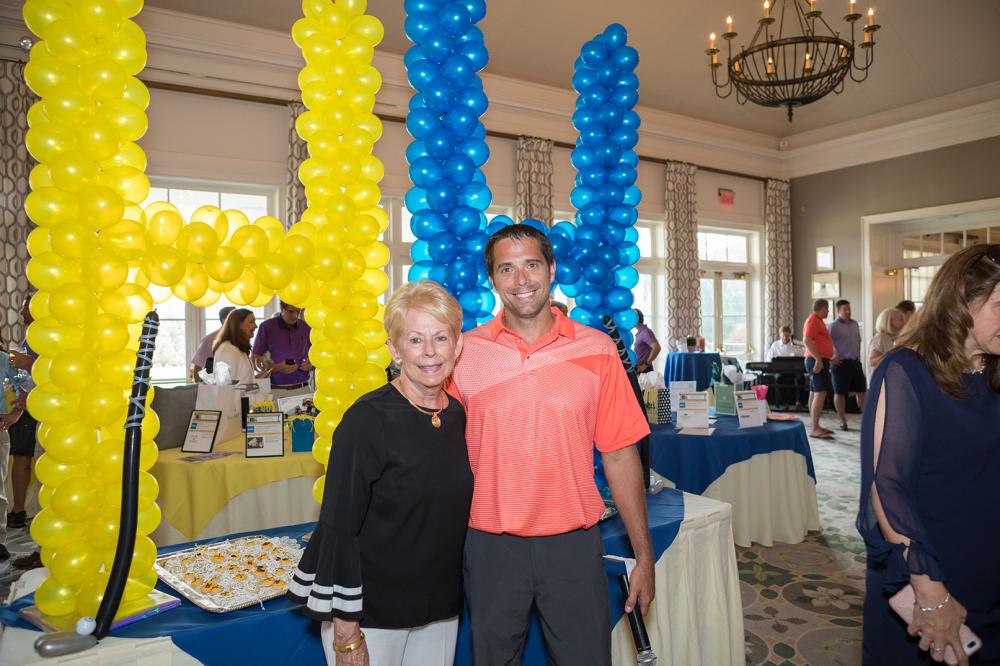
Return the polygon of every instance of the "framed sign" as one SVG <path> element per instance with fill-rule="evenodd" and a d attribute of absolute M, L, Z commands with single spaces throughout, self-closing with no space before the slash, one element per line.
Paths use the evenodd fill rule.
<path fill-rule="evenodd" d="M 834 299 L 840 296 L 840 272 L 826 272 L 824 273 L 813 273 L 811 280 L 811 296 L 815 299 L 821 298 Z"/>
<path fill-rule="evenodd" d="M 816 271 L 833 271 L 835 267 L 834 262 L 834 246 L 820 246 L 816 248 Z"/>
<path fill-rule="evenodd" d="M 280 412 L 253 412 L 247 414 L 245 458 L 267 457 L 279 457 L 284 455 L 284 414 Z"/>
<path fill-rule="evenodd" d="M 214 446 L 220 423 L 222 411 L 218 410 L 210 410 L 194 409 L 192 413 L 181 450 L 186 453 L 210 453 Z"/>

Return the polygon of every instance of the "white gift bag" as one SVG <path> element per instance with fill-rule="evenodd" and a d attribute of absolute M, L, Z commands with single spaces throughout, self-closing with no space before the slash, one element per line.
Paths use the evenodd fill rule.
<path fill-rule="evenodd" d="M 222 385 L 206 384 L 202 383 L 198 385 L 196 404 L 195 409 L 216 410 L 221 412 L 218 432 L 216 436 L 216 442 L 225 442 L 239 436 L 241 432 L 241 392 L 236 386 L 229 384 Z"/>

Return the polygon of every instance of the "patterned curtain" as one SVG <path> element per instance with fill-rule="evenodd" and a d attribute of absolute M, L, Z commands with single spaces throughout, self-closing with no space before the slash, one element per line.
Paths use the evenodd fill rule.
<path fill-rule="evenodd" d="M 792 251 L 790 211 L 790 182 L 770 179 L 766 183 L 765 212 L 765 329 L 768 341 L 779 338 L 781 325 L 791 325 L 795 331 L 793 319 Z"/>
<path fill-rule="evenodd" d="M 288 105 L 290 116 L 289 141 L 289 150 L 287 162 L 286 189 L 286 217 L 285 224 L 286 228 L 299 221 L 307 205 L 304 186 L 298 176 L 298 169 L 308 156 L 306 143 L 298 134 L 295 127 L 296 119 L 307 110 L 301 102 L 292 102 Z"/>
<path fill-rule="evenodd" d="M 528 218 L 535 218 L 549 225 L 553 222 L 552 199 L 552 140 L 522 136 L 518 138 L 516 150 L 516 193 L 514 211 L 514 219 L 518 221 Z"/>
<path fill-rule="evenodd" d="M 665 218 L 667 291 L 666 295 L 667 331 L 664 345 L 672 348 L 674 339 L 699 334 L 701 321 L 700 283 L 697 232 L 697 201 L 695 179 L 697 167 L 686 163 L 668 162 L 666 169 L 665 186 Z"/>
<path fill-rule="evenodd" d="M 19 313 L 22 302 L 30 287 L 26 274 L 27 255 L 26 238 L 34 227 L 24 211 L 24 202 L 29 190 L 29 174 L 35 163 L 25 148 L 24 141 L 27 128 L 26 112 L 37 99 L 23 81 L 24 64 L 20 62 L 0 60 L 0 225 L 0 241 L 3 253 L 0 259 L 0 342 L 7 348 L 23 340 L 24 332 Z"/>

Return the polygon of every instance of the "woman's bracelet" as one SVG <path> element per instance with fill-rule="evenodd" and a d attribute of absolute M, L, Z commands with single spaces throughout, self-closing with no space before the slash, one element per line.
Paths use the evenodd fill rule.
<path fill-rule="evenodd" d="M 937 611 L 941 609 L 951 600 L 950 593 L 946 593 L 946 595 L 942 601 L 937 604 L 933 606 L 927 607 L 920 607 L 921 611 L 926 613 L 933 612 Z"/>
<path fill-rule="evenodd" d="M 365 643 L 365 636 L 363 631 L 359 631 L 359 637 L 349 644 L 339 644 L 335 641 L 333 641 L 332 646 L 335 652 L 340 653 L 350 653 L 360 648 Z"/>

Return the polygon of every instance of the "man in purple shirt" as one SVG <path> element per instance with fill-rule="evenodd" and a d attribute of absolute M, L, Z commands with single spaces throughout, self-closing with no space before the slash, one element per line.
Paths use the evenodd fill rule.
<path fill-rule="evenodd" d="M 661 351 L 661 348 L 655 335 L 649 327 L 644 324 L 644 316 L 641 310 L 634 309 L 638 316 L 638 321 L 636 327 L 636 334 L 633 348 L 636 355 L 636 373 L 639 374 L 652 370 L 652 363 Z"/>
<path fill-rule="evenodd" d="M 831 372 L 834 396 L 834 405 L 841 422 L 841 430 L 848 430 L 846 418 L 846 401 L 848 393 L 853 393 L 859 409 L 863 406 L 866 394 L 867 384 L 860 358 L 861 336 L 858 323 L 852 319 L 851 303 L 842 298 L 836 302 L 838 316 L 828 327 L 834 346 L 834 357 L 831 361 Z"/>
<path fill-rule="evenodd" d="M 251 354 L 251 359 L 255 366 L 262 365 L 271 369 L 271 388 L 277 391 L 302 389 L 309 386 L 310 374 L 313 368 L 308 359 L 310 344 L 310 328 L 306 322 L 300 319 L 301 309 L 280 301 L 280 312 L 262 323 L 257 330 Z"/>

